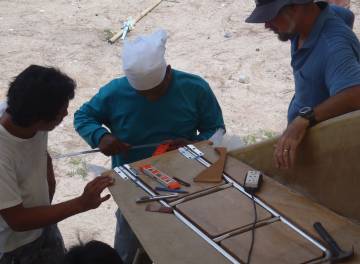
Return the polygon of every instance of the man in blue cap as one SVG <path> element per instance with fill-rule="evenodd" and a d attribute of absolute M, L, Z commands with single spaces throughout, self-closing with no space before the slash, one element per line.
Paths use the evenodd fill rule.
<path fill-rule="evenodd" d="M 354 13 L 349 10 L 350 8 L 350 0 L 327 0 L 331 9 L 335 12 L 335 14 L 342 18 L 347 25 L 351 28 L 353 28 L 355 17 Z"/>
<path fill-rule="evenodd" d="M 295 93 L 289 105 L 288 112 L 288 126 L 275 146 L 274 159 L 277 167 L 286 169 L 291 167 L 294 163 L 297 148 L 304 137 L 308 128 L 320 122 L 355 110 L 360 109 L 360 43 L 350 26 L 343 22 L 349 17 L 346 13 L 334 11 L 326 2 L 308 0 L 256 0 L 256 7 L 250 16 L 245 21 L 249 23 L 264 23 L 266 28 L 273 31 L 281 41 L 291 40 L 291 64 L 293 71 L 295 83 Z"/>
<path fill-rule="evenodd" d="M 349 8 L 350 8 L 350 0 L 328 0 L 327 2 L 331 4 L 337 5 L 342 7 Z"/>

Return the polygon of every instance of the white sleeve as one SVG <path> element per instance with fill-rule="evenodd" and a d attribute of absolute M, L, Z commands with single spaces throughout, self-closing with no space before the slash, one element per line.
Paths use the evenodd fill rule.
<path fill-rule="evenodd" d="M 0 210 L 8 208 L 13 207 L 22 203 L 21 193 L 19 189 L 18 183 L 15 171 L 10 165 L 3 160 L 0 160 Z"/>

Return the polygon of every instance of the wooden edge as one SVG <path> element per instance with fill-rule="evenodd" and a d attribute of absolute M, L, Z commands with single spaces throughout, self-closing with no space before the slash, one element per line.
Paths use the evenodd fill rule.
<path fill-rule="evenodd" d="M 242 158 L 248 160 L 260 150 L 272 148 L 280 137 L 279 136 L 274 138 L 250 145 L 228 152 L 229 155 L 234 157 L 237 158 Z M 332 125 L 344 123 L 354 118 L 360 118 L 360 110 L 356 111 L 350 112 L 346 114 L 329 119 L 322 122 L 311 128 L 310 129 L 308 133 L 313 133 L 318 130 L 322 129 L 325 127 L 334 126 Z"/>

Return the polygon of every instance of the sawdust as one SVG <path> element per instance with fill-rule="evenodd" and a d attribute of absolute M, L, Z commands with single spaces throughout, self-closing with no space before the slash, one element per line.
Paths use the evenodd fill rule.
<path fill-rule="evenodd" d="M 262 135 L 279 133 L 285 128 L 287 106 L 292 96 L 294 87 L 290 65 L 289 44 L 279 42 L 271 32 L 264 30 L 263 25 L 251 25 L 243 23 L 245 18 L 253 9 L 253 0 L 190 0 L 186 1 L 170 0 L 162 3 L 139 23 L 129 36 L 131 38 L 143 33 L 148 33 L 161 26 L 169 32 L 167 48 L 167 60 L 174 68 L 198 74 L 207 79 L 214 91 L 222 107 L 228 131 L 241 136 L 253 135 L 263 131 Z M 50 65 L 58 67 L 77 80 L 78 86 L 76 97 L 71 103 L 68 116 L 60 126 L 50 133 L 49 144 L 52 153 L 65 153 L 89 148 L 74 131 L 72 124 L 74 110 L 94 95 L 101 85 L 122 74 L 121 63 L 121 42 L 111 45 L 105 42 L 111 31 L 117 31 L 124 20 L 135 15 L 156 2 L 151 0 L 96 1 L 66 0 L 51 1 L 1 0 L 0 5 L 0 57 L 2 64 L 0 71 L 0 100 L 4 99 L 9 81 L 14 76 L 30 64 Z M 115 221 L 114 213 L 117 206 L 112 200 L 105 203 L 99 208 L 65 220 L 59 224 L 67 246 L 76 244 L 78 237 L 84 240 L 95 238 L 113 244 Z M 54 202 L 67 200 L 79 195 L 87 181 L 102 170 L 110 167 L 109 159 L 99 154 L 89 154 L 88 156 L 54 161 L 58 185 Z M 356 15 L 360 13 L 360 2 L 352 0 L 351 6 Z M 355 31 L 359 36 L 360 28 L 360 19 L 355 20 Z"/>

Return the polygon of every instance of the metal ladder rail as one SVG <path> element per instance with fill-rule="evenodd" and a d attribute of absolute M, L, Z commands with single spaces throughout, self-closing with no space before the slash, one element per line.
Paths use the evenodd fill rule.
<path fill-rule="evenodd" d="M 276 217 L 279 217 L 281 222 L 282 222 L 288 226 L 307 240 L 309 241 L 325 253 L 325 257 L 330 254 L 327 248 L 325 247 L 294 224 L 289 220 L 274 209 L 267 205 L 260 199 L 255 196 L 253 196 L 254 201 L 259 205 L 270 212 L 270 213 Z M 193 160 L 194 159 L 206 167 L 209 167 L 213 164 L 202 157 L 203 153 L 193 145 L 186 145 L 188 146 L 179 149 L 180 153 L 184 155 L 184 156 L 189 159 L 191 155 Z M 233 184 L 233 186 L 241 192 L 246 195 L 251 199 L 251 194 L 247 193 L 243 187 L 235 181 L 228 175 L 225 173 L 223 173 L 223 176 L 226 181 Z M 189 155 L 186 156 L 181 149 L 186 149 Z"/>
<path fill-rule="evenodd" d="M 233 264 L 240 264 L 240 262 L 238 261 L 226 251 L 219 245 L 211 239 L 198 228 L 194 225 L 180 212 L 173 208 L 174 215 L 183 223 L 191 229 L 213 247 Z M 129 179 L 146 192 L 152 196 L 158 195 L 156 193 L 142 182 L 142 180 L 137 177 L 130 165 L 126 164 L 123 166 L 115 167 L 114 170 L 119 176 L 125 180 Z M 164 200 L 158 200 L 161 204 L 167 207 L 172 207 Z"/>

